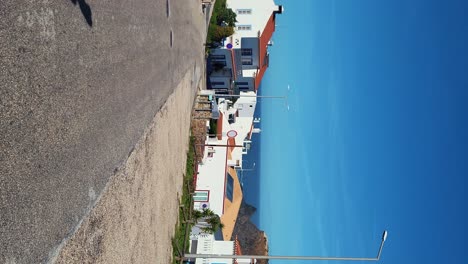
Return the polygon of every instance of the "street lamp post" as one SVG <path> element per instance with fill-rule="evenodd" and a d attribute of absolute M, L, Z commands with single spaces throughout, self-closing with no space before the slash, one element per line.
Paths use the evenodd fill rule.
<path fill-rule="evenodd" d="M 241 97 L 249 97 L 262 98 L 279 99 L 284 99 L 285 105 L 289 111 L 288 97 L 287 95 L 285 96 L 278 96 L 260 95 L 243 94 L 241 95 L 215 95 L 215 97 L 223 98 L 236 97 L 240 98 Z"/>
<path fill-rule="evenodd" d="M 234 255 L 212 254 L 185 254 L 183 259 L 200 258 L 206 258 L 229 259 L 257 259 L 257 260 L 261 259 L 292 260 L 327 260 L 350 261 L 376 261 L 380 260 L 382 249 L 388 234 L 388 232 L 384 230 L 382 237 L 377 256 L 373 258 L 353 257 L 332 257 L 310 256 L 279 256 L 245 255 Z"/>
<path fill-rule="evenodd" d="M 254 170 L 256 163 L 254 162 L 251 168 L 245 169 L 244 168 L 239 166 L 240 167 L 234 167 L 237 169 L 241 171 L 250 171 Z"/>
<path fill-rule="evenodd" d="M 276 96 L 258 95 L 247 94 L 237 95 L 231 95 L 225 94 L 227 95 L 215 95 L 215 97 L 225 98 L 226 97 L 248 97 L 263 98 L 280 99 L 285 99 L 288 97 L 286 96 Z"/>

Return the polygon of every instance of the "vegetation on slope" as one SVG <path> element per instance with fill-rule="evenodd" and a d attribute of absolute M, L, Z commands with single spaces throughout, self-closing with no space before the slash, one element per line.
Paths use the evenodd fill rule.
<path fill-rule="evenodd" d="M 207 43 L 220 42 L 225 38 L 233 34 L 234 32 L 234 28 L 236 20 L 236 13 L 232 9 L 228 8 L 227 9 L 226 0 L 216 0 L 214 5 L 207 36 Z"/>

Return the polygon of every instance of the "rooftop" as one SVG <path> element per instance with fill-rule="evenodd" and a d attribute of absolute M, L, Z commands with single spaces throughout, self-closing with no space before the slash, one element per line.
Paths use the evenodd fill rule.
<path fill-rule="evenodd" d="M 224 225 L 223 232 L 223 237 L 225 241 L 230 240 L 232 236 L 239 211 L 243 199 L 243 195 L 241 187 L 236 171 L 232 167 L 228 167 L 228 172 L 226 176 L 227 177 L 231 176 L 234 181 L 233 186 L 233 198 L 231 202 L 225 195 L 224 202 L 224 212 L 221 217 L 221 221 Z"/>
<path fill-rule="evenodd" d="M 276 14 L 272 13 L 267 23 L 265 28 L 261 34 L 259 41 L 259 68 L 256 75 L 255 80 L 255 90 L 258 90 L 262 78 L 269 64 L 267 46 L 270 41 L 275 30 L 275 15 Z"/>

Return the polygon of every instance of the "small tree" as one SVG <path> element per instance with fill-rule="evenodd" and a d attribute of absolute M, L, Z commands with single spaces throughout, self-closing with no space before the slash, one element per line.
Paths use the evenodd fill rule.
<path fill-rule="evenodd" d="M 216 137 L 217 135 L 217 120 L 213 119 L 210 119 L 210 127 L 209 131 L 210 137 Z"/>
<path fill-rule="evenodd" d="M 212 40 L 219 42 L 223 40 L 225 38 L 234 34 L 234 28 L 229 26 L 224 27 L 220 26 L 216 26 L 216 27 L 213 33 Z"/>
<path fill-rule="evenodd" d="M 219 216 L 217 214 L 206 219 L 206 221 L 208 224 L 208 226 L 203 227 L 200 229 L 204 232 L 212 234 L 223 228 L 224 228 L 224 224 L 221 221 Z"/>
<path fill-rule="evenodd" d="M 209 209 L 203 209 L 203 211 L 196 210 L 193 212 L 193 216 L 197 223 L 196 225 L 200 228 L 203 232 L 212 234 L 223 228 L 224 228 L 224 224 L 221 223 L 220 217 L 211 210 Z"/>
<path fill-rule="evenodd" d="M 203 218 L 208 218 L 216 215 L 212 210 L 208 208 L 204 208 L 202 211 L 198 210 L 194 210 L 192 213 L 192 217 L 193 217 L 195 221 L 197 221 Z"/>
<path fill-rule="evenodd" d="M 237 15 L 232 9 L 228 8 L 223 8 L 225 9 L 221 9 L 219 14 L 218 14 L 216 18 L 217 22 L 217 25 L 222 25 L 224 21 L 228 26 L 233 27 L 235 26 L 235 22 L 237 22 L 236 17 Z"/>

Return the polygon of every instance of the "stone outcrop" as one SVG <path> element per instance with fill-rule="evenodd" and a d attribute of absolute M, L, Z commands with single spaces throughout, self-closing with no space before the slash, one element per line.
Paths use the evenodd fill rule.
<path fill-rule="evenodd" d="M 268 255 L 268 242 L 267 237 L 264 231 L 258 229 L 256 225 L 250 220 L 251 216 L 256 212 L 256 208 L 248 204 L 243 201 L 238 215 L 236 224 L 233 232 L 232 241 L 237 237 L 241 247 L 243 255 Z M 261 264 L 268 263 L 268 260 L 259 260 L 257 263 Z"/>

